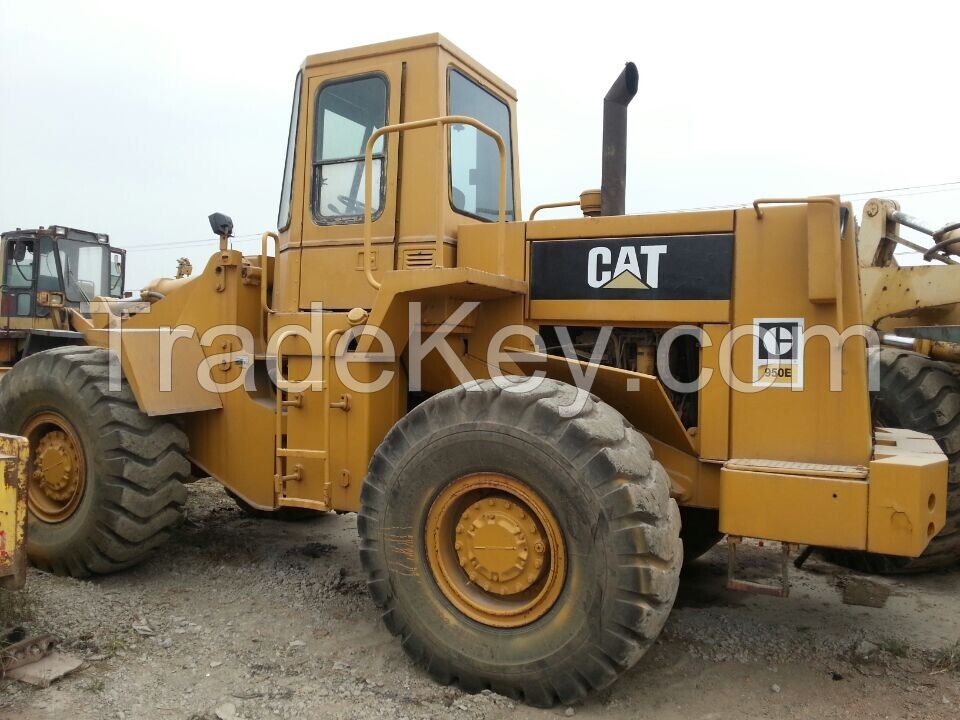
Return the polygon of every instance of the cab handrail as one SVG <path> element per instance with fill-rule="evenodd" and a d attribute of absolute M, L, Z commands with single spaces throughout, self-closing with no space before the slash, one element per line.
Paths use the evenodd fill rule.
<path fill-rule="evenodd" d="M 444 222 L 446 210 L 442 188 L 446 186 L 446 139 L 442 127 L 452 124 L 469 125 L 492 138 L 498 146 L 500 165 L 499 180 L 498 249 L 497 270 L 500 275 L 504 274 L 507 159 L 505 142 L 499 133 L 483 123 L 471 117 L 460 115 L 450 115 L 421 120 L 388 125 L 374 131 L 366 143 L 364 163 L 365 186 L 364 190 L 363 265 L 366 279 L 373 288 L 380 289 L 381 283 L 373 276 L 371 259 L 372 241 L 372 163 L 374 146 L 380 137 L 390 133 L 398 133 L 428 127 L 437 128 L 438 143 L 437 176 L 438 180 L 437 205 L 437 227 L 435 267 L 443 267 Z"/>

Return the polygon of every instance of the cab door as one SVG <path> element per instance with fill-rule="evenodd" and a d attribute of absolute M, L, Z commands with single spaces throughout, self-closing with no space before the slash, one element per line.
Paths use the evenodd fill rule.
<path fill-rule="evenodd" d="M 5 327 L 9 327 L 11 317 L 25 318 L 34 316 L 34 300 L 36 292 L 36 285 L 34 255 L 34 241 L 26 239 L 12 239 L 6 241 L 3 248 L 4 266 L 2 286 L 2 305 L 0 305 L 0 313 L 5 321 Z"/>
<path fill-rule="evenodd" d="M 326 308 L 371 307 L 375 292 L 365 280 L 363 269 L 364 157 L 366 142 L 377 128 L 401 122 L 403 63 L 389 63 L 383 65 L 357 66 L 349 71 L 308 77 L 305 200 L 303 208 L 299 303 L 300 309 L 309 309 L 312 303 L 322 301 Z M 400 138 L 396 133 L 379 138 L 374 150 L 372 168 L 373 183 L 372 224 L 374 276 L 394 268 Z"/>
<path fill-rule="evenodd" d="M 402 63 L 382 64 L 366 61 L 339 67 L 336 73 L 305 76 L 306 94 L 301 112 L 306 112 L 304 180 L 298 300 L 300 310 L 311 310 L 314 303 L 321 303 L 326 311 L 372 306 L 376 291 L 367 283 L 363 269 L 364 161 L 366 142 L 378 128 L 401 121 Z M 303 392 L 284 414 L 284 429 L 278 436 L 278 447 L 284 451 L 286 473 L 298 472 L 297 480 L 286 482 L 280 491 L 279 504 L 315 507 L 319 500 L 332 498 L 336 507 L 344 507 L 343 497 L 352 481 L 347 470 L 351 443 L 348 431 L 349 391 L 328 368 L 322 388 Z M 372 264 L 376 276 L 394 267 L 400 144 L 396 133 L 379 139 L 373 155 Z M 296 382 L 317 375 L 310 367 L 328 359 L 288 352 L 288 377 Z"/>

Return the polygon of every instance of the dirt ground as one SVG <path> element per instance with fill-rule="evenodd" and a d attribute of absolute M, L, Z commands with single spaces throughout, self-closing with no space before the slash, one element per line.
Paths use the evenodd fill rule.
<path fill-rule="evenodd" d="M 960 718 L 960 568 L 923 577 L 880 580 L 892 593 L 882 609 L 842 604 L 840 588 L 858 577 L 813 558 L 793 578 L 793 592 L 788 600 L 725 591 L 725 552 L 722 545 L 685 569 L 676 606 L 659 643 L 610 689 L 577 706 L 542 712 L 491 694 L 469 695 L 438 685 L 409 662 L 397 642 L 384 628 L 361 580 L 354 515 L 326 516 L 299 523 L 247 519 L 213 481 L 191 484 L 187 520 L 174 539 L 141 568 L 95 581 L 78 581 L 31 572 L 26 593 L 0 596 L 6 614 L 24 614 L 30 630 L 56 633 L 63 649 L 86 660 L 81 670 L 42 690 L 0 678 L 0 717 L 21 720 L 181 718 L 409 718 L 674 718 Z M 747 547 L 742 554 L 748 576 L 774 575 L 778 567 L 776 550 Z"/>

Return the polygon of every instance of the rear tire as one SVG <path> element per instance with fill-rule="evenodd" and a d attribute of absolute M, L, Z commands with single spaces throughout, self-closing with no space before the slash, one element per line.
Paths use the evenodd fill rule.
<path fill-rule="evenodd" d="M 417 406 L 390 431 L 372 458 L 362 493 L 358 522 L 362 560 L 371 593 L 389 631 L 400 637 L 405 651 L 440 682 L 456 684 L 470 693 L 486 689 L 541 707 L 574 702 L 612 682 L 641 658 L 659 634 L 675 599 L 682 560 L 679 513 L 662 466 L 653 460 L 650 445 L 617 411 L 591 395 L 580 414 L 566 419 L 559 411 L 574 400 L 576 388 L 547 379 L 533 392 L 506 391 L 489 381 L 445 391 Z M 477 478 L 502 478 L 519 496 L 536 497 L 560 536 L 564 554 L 548 552 L 549 562 L 563 557 L 562 584 L 553 603 L 505 627 L 470 617 L 455 604 L 438 575 L 430 544 L 453 542 L 460 534 L 445 537 L 440 524 L 428 535 L 425 531 L 442 499 L 462 484 Z M 514 597 L 505 586 L 501 595 L 481 592 L 482 580 L 472 585 L 466 583 L 494 612 Z M 485 506 L 512 507 L 495 489 L 474 504 Z M 535 515 L 518 513 L 528 524 Z M 511 548 L 483 547 L 491 552 Z M 539 553 L 546 543 L 536 542 Z"/>
<path fill-rule="evenodd" d="M 946 524 L 939 534 L 934 537 L 919 558 L 908 558 L 863 552 L 831 550 L 824 554 L 831 561 L 860 571 L 879 574 L 918 573 L 949 566 L 960 560 L 960 452 L 960 381 L 948 365 L 908 351 L 884 348 L 880 352 L 880 389 L 874 403 L 875 423 L 880 426 L 908 429 L 932 435 L 948 458 L 949 465 Z"/>
<path fill-rule="evenodd" d="M 108 390 L 109 351 L 91 347 L 63 347 L 37 353 L 20 360 L 0 383 L 0 431 L 17 434 L 26 429 L 31 436 L 31 456 L 34 466 L 29 482 L 34 500 L 28 506 L 27 554 L 33 565 L 56 574 L 78 577 L 114 572 L 137 564 L 169 537 L 171 528 L 181 520 L 187 490 L 182 483 L 190 477 L 186 435 L 173 423 L 143 414 L 125 380 L 118 391 Z M 52 481 L 40 458 L 35 457 L 38 444 L 46 437 L 45 451 L 50 452 L 52 432 L 62 447 L 65 437 L 72 436 L 72 451 L 66 455 L 74 478 L 82 478 L 72 500 L 58 504 L 58 492 L 62 474 Z"/>

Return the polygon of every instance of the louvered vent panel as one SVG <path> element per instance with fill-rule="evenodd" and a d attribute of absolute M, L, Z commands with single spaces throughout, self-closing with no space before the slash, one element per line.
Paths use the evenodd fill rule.
<path fill-rule="evenodd" d="M 424 249 L 411 249 L 409 250 L 404 250 L 402 254 L 402 261 L 401 265 L 402 269 L 415 269 L 432 268 L 434 265 L 435 251 Z"/>

